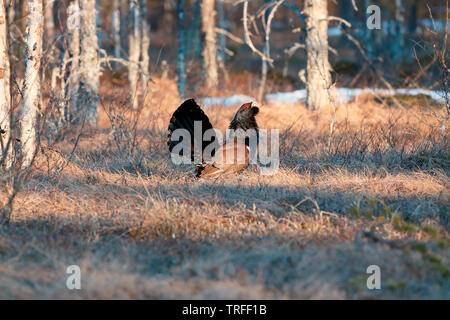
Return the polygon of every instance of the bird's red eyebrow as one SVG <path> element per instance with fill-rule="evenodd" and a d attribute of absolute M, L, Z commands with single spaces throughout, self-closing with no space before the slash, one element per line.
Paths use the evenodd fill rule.
<path fill-rule="evenodd" d="M 244 109 L 248 108 L 250 105 L 250 103 L 246 103 L 248 104 L 245 104 L 241 107 Z"/>

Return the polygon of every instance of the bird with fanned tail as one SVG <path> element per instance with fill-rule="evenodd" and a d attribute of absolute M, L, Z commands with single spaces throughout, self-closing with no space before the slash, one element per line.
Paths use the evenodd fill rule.
<path fill-rule="evenodd" d="M 257 147 L 259 137 L 258 126 L 255 117 L 259 113 L 259 108 L 249 103 L 245 103 L 238 109 L 229 126 L 230 132 L 243 132 L 245 135 L 245 139 L 237 139 L 237 135 L 231 135 L 227 137 L 225 143 L 222 144 L 214 138 L 209 141 L 203 141 L 203 137 L 206 131 L 213 128 L 208 117 L 194 99 L 188 99 L 181 104 L 171 117 L 168 129 L 168 139 L 169 153 L 182 141 L 173 141 L 172 136 L 175 130 L 179 129 L 183 129 L 189 132 L 191 140 L 190 157 L 193 162 L 196 160 L 194 156 L 195 145 L 201 146 L 201 158 L 196 165 L 196 177 L 205 178 L 215 178 L 230 174 L 242 172 L 249 164 L 251 152 L 251 148 Z M 195 121 L 201 122 L 201 136 L 196 137 L 194 133 Z M 212 144 L 215 144 L 212 149 L 211 157 L 209 159 L 204 153 L 205 149 Z M 256 140 L 256 145 L 251 144 Z"/>

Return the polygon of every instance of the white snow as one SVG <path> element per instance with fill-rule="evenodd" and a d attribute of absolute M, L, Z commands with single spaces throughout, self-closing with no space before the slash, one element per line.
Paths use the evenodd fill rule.
<path fill-rule="evenodd" d="M 339 104 L 346 103 L 350 101 L 361 94 L 374 94 L 382 96 L 391 96 L 399 94 L 415 96 L 421 94 L 426 95 L 439 102 L 444 102 L 444 93 L 441 91 L 436 91 L 417 88 L 408 89 L 404 88 L 396 89 L 392 90 L 367 88 L 366 89 L 354 88 L 336 88 L 331 90 L 331 96 L 335 103 Z M 299 102 L 305 102 L 306 98 L 306 89 L 302 89 L 293 92 L 277 93 L 266 95 L 266 100 L 272 104 L 295 104 Z"/>
<path fill-rule="evenodd" d="M 341 28 L 337 27 L 329 27 L 327 31 L 328 36 L 331 37 L 337 37 L 342 36 L 342 32 Z"/>
<path fill-rule="evenodd" d="M 218 105 L 222 106 L 231 107 L 253 101 L 257 100 L 253 97 L 249 97 L 251 96 L 237 94 L 232 96 L 226 97 L 206 97 L 202 99 L 201 100 L 201 104 L 206 107 L 212 107 Z"/>
<path fill-rule="evenodd" d="M 302 90 L 298 90 L 291 92 L 285 92 L 269 94 L 266 95 L 266 101 L 270 103 L 271 104 L 295 104 L 299 102 L 307 100 L 306 99 L 306 89 L 300 89 Z"/>
<path fill-rule="evenodd" d="M 391 90 L 385 89 L 367 88 L 363 89 L 359 88 L 334 88 L 330 92 L 333 100 L 336 104 L 340 104 L 349 102 L 356 97 L 362 94 L 375 94 L 380 96 L 407 95 L 415 96 L 421 94 L 426 95 L 439 102 L 444 102 L 444 91 L 439 91 L 429 90 L 418 88 L 402 88 Z M 268 94 L 265 96 L 266 100 L 269 104 L 281 104 L 294 105 L 300 102 L 304 103 L 306 99 L 306 89 L 302 89 L 291 92 L 283 92 Z M 206 97 L 201 100 L 201 104 L 208 108 L 218 105 L 228 107 L 232 107 L 252 101 L 257 101 L 254 97 L 243 95 L 235 95 L 227 97 Z"/>

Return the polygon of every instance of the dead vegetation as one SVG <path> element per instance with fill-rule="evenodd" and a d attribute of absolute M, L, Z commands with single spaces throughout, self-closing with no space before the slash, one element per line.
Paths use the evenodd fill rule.
<path fill-rule="evenodd" d="M 175 167 L 170 160 L 165 142 L 169 117 L 179 103 L 175 85 L 166 79 L 155 79 L 145 104 L 138 114 L 125 103 L 127 97 L 118 89 L 102 88 L 103 108 L 99 109 L 99 130 L 87 129 L 81 135 L 75 152 L 71 155 L 78 133 L 68 133 L 64 140 L 39 152 L 30 178 L 15 199 L 14 209 L 9 224 L 0 226 L 0 298 L 230 298 L 322 298 L 341 299 L 402 298 L 449 299 L 449 228 L 448 211 L 450 196 L 448 173 L 450 166 L 448 117 L 444 108 L 430 108 L 408 99 L 408 107 L 403 109 L 365 97 L 338 107 L 333 131 L 330 137 L 329 124 L 333 115 L 331 110 L 309 111 L 303 105 L 293 106 L 262 105 L 258 120 L 260 128 L 280 128 L 280 170 L 276 176 L 262 176 L 252 167 L 243 174 L 213 181 L 194 180 L 192 167 Z M 74 292 L 65 288 L 66 266 L 78 264 L 82 271 L 82 290 Z M 216 107 L 210 113 L 214 128 L 225 129 L 235 109 Z M 366 268 L 373 264 L 381 266 L 382 290 L 368 290 Z M 7 199 L 4 185 L 0 192 L 0 206 Z"/>

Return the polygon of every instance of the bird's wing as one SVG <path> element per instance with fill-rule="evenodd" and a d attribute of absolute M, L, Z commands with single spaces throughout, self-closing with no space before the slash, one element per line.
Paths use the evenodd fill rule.
<path fill-rule="evenodd" d="M 194 122 L 197 121 L 201 122 L 202 138 L 206 130 L 213 128 L 207 116 L 194 99 L 189 99 L 184 101 L 173 114 L 170 120 L 168 128 L 168 139 L 167 143 L 169 147 L 169 152 L 171 152 L 176 145 L 181 142 L 180 140 L 176 141 L 172 141 L 172 135 L 175 130 L 180 129 L 184 129 L 188 131 L 190 135 L 191 141 L 191 158 L 194 162 L 194 144 L 195 140 L 194 129 Z M 197 141 L 202 147 L 202 153 L 207 146 L 211 143 L 214 143 L 215 140 L 211 141 Z"/>

